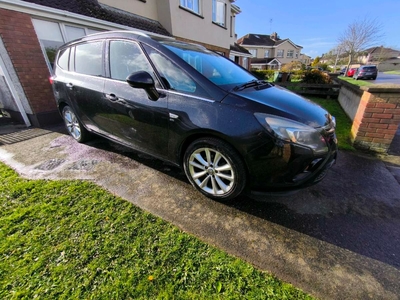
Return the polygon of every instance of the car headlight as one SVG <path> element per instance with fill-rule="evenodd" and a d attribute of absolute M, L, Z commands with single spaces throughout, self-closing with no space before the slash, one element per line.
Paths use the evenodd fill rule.
<path fill-rule="evenodd" d="M 313 153 L 319 154 L 328 152 L 328 147 L 326 142 L 322 135 L 314 128 L 310 126 L 285 118 L 267 114 L 261 113 L 255 113 L 255 116 L 260 123 L 265 128 L 273 135 L 282 140 L 295 143 L 301 145 L 311 148 L 315 152 Z"/>

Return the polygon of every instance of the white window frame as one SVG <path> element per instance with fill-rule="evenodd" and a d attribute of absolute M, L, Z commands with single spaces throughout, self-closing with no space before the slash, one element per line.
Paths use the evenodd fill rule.
<path fill-rule="evenodd" d="M 279 49 L 278 48 L 276 57 L 283 58 L 284 56 L 284 50 L 283 49 Z"/>
<path fill-rule="evenodd" d="M 196 14 L 201 15 L 201 1 L 203 0 L 180 0 L 180 6 L 195 13 Z M 197 12 L 196 9 L 196 3 L 197 5 Z"/>
<path fill-rule="evenodd" d="M 212 0 L 212 22 L 219 25 L 223 27 L 226 27 L 226 4 L 224 0 Z M 218 9 L 218 8 L 223 7 L 223 12 L 222 20 L 219 20 L 219 17 L 220 13 Z M 222 4 L 222 6 L 221 6 L 217 4 Z"/>
<path fill-rule="evenodd" d="M 295 54 L 295 58 L 298 59 L 299 57 L 299 51 L 296 51 Z"/>
<path fill-rule="evenodd" d="M 252 49 L 248 50 L 253 57 L 256 58 L 257 56 L 257 49 Z"/>
<path fill-rule="evenodd" d="M 248 69 L 248 58 L 247 57 L 243 57 L 242 62 L 242 67 L 246 69 Z"/>
<path fill-rule="evenodd" d="M 294 56 L 294 50 L 288 50 L 287 52 L 287 56 L 285 57 L 289 58 L 293 58 Z"/>
<path fill-rule="evenodd" d="M 269 58 L 270 54 L 270 50 L 268 49 L 267 48 L 264 52 L 264 58 Z"/>
<path fill-rule="evenodd" d="M 97 30 L 90 28 L 82 26 L 75 24 L 60 22 L 56 20 L 52 20 L 37 18 L 31 18 L 34 24 L 34 20 L 36 20 L 48 22 L 58 24 L 59 29 L 63 40 L 63 44 L 69 41 L 67 33 L 66 26 L 74 27 L 84 29 L 85 35 L 87 35 L 92 33 Z M 53 70 L 51 66 L 51 62 L 49 60 L 46 53 L 46 50 L 39 37 L 38 38 L 39 42 L 47 65 L 51 74 L 53 74 Z M 98 30 L 99 32 L 102 30 Z"/>

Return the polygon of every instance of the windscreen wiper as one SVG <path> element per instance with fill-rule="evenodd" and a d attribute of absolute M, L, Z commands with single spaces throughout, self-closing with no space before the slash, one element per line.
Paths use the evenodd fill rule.
<path fill-rule="evenodd" d="M 234 87 L 233 90 L 235 91 L 239 91 L 243 90 L 247 88 L 253 87 L 257 87 L 266 85 L 270 85 L 269 83 L 264 81 L 265 80 L 257 80 L 255 79 L 250 81 Z"/>

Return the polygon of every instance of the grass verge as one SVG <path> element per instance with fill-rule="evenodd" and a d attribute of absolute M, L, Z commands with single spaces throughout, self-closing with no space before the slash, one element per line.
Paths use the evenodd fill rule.
<path fill-rule="evenodd" d="M 348 82 L 355 85 L 360 86 L 369 86 L 374 84 L 368 81 L 360 80 L 356 80 L 351 77 L 349 77 L 339 76 L 340 79 Z"/>
<path fill-rule="evenodd" d="M 162 299 L 313 299 L 301 291 L 246 263 L 202 242 L 168 223 L 103 190 L 92 183 L 81 181 L 61 181 L 27 180 L 21 178 L 11 169 L 0 163 L 0 259 L 0 299 L 7 299 Z"/>
<path fill-rule="evenodd" d="M 382 72 L 386 74 L 391 74 L 400 75 L 400 71 L 385 71 L 387 72 Z"/>
<path fill-rule="evenodd" d="M 336 134 L 337 136 L 339 149 L 343 150 L 356 151 L 352 144 L 350 140 L 350 135 L 352 123 L 351 121 L 342 108 L 339 103 L 340 102 L 330 99 L 326 99 L 314 97 L 308 97 L 309 99 L 318 104 L 327 110 L 331 115 L 335 116 L 337 125 L 336 130 Z"/>

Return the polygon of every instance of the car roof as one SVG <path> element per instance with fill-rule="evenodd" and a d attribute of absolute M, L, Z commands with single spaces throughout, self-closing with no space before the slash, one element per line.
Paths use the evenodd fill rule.
<path fill-rule="evenodd" d="M 150 44 L 155 43 L 159 41 L 165 40 L 174 41 L 176 38 L 164 36 L 166 37 L 154 36 L 138 31 L 119 30 L 117 31 L 106 31 L 92 34 L 84 36 L 66 43 L 60 49 L 74 44 L 86 41 L 109 38 L 122 38 L 138 40 L 146 42 Z"/>

